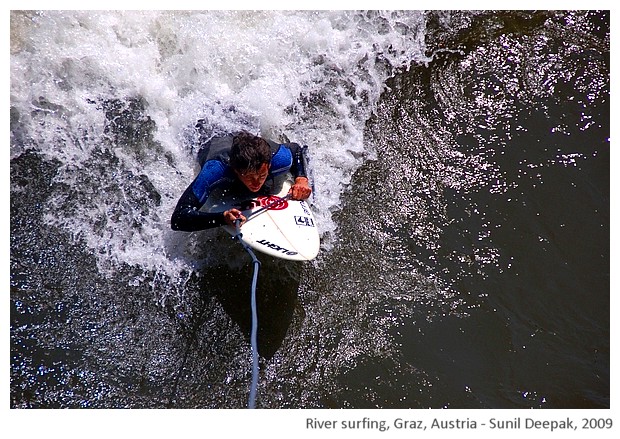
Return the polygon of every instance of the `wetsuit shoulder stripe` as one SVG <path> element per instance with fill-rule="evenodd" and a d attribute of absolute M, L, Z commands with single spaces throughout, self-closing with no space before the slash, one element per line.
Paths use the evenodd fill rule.
<path fill-rule="evenodd" d="M 272 175 L 277 175 L 287 171 L 290 169 L 293 163 L 293 157 L 292 153 L 289 148 L 284 145 L 280 145 L 278 149 L 272 158 L 271 163 L 271 171 L 270 169 Z"/>
<path fill-rule="evenodd" d="M 227 166 L 219 160 L 207 160 L 196 178 L 192 184 L 192 191 L 201 204 L 205 202 L 211 190 L 224 181 L 228 179 L 227 172 Z"/>

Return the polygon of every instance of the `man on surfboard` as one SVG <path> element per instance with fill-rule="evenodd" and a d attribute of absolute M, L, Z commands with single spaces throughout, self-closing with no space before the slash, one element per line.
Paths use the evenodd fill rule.
<path fill-rule="evenodd" d="M 253 193 L 259 193 L 267 180 L 287 172 L 291 173 L 295 180 L 289 193 L 293 200 L 306 200 L 312 193 L 306 173 L 304 150 L 298 143 L 288 143 L 280 144 L 245 132 L 213 138 L 198 152 L 198 159 L 202 167 L 200 172 L 184 192 L 178 202 L 171 218 L 171 226 L 173 230 L 186 231 L 196 231 L 226 225 L 233 225 L 238 218 L 242 224 L 247 220 L 239 210 L 234 208 L 221 212 L 204 212 L 200 210 L 205 203 L 211 191 L 216 187 L 240 185 Z"/>

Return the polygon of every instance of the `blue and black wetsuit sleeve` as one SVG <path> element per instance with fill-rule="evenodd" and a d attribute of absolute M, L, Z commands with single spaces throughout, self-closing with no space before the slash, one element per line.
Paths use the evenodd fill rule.
<path fill-rule="evenodd" d="M 173 230 L 193 232 L 221 226 L 226 224 L 224 217 L 223 212 L 204 212 L 200 210 L 206 201 L 212 188 L 222 183 L 226 178 L 226 166 L 218 160 L 208 160 L 196 178 L 181 196 L 171 217 L 171 227 Z"/>
<path fill-rule="evenodd" d="M 306 152 L 308 147 L 303 145 L 303 147 L 296 143 L 288 143 L 284 145 L 286 145 L 292 153 L 292 162 L 290 171 L 294 178 L 299 177 L 307 177 L 307 173 L 306 169 L 307 165 L 307 159 Z"/>
<path fill-rule="evenodd" d="M 171 222 L 171 228 L 176 231 L 185 231 L 189 232 L 203 230 L 216 227 L 221 226 L 226 224 L 224 218 L 223 213 L 217 212 L 212 213 L 200 211 L 201 204 L 192 189 L 192 186 L 189 186 L 180 198 L 172 215 Z"/>

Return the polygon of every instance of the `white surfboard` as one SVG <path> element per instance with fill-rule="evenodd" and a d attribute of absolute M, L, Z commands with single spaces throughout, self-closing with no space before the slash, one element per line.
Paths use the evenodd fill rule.
<path fill-rule="evenodd" d="M 282 177 L 274 187 L 274 194 L 267 196 L 260 196 L 250 199 L 242 200 L 239 196 L 218 194 L 208 200 L 206 204 L 208 211 L 224 211 L 234 207 L 242 211 L 247 220 L 240 228 L 241 235 L 240 239 L 253 249 L 272 256 L 289 260 L 306 261 L 314 259 L 318 254 L 320 246 L 320 238 L 313 214 L 307 201 L 298 201 L 285 198 L 292 184 L 291 178 Z M 237 232 L 235 227 L 224 226 L 225 230 L 234 236 Z"/>

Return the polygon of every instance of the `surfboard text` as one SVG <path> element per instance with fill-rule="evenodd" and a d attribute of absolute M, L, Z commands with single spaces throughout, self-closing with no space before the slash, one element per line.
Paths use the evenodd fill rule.
<path fill-rule="evenodd" d="M 311 215 L 311 213 L 308 208 L 306 203 L 303 200 L 302 202 L 301 200 L 300 205 L 304 211 L 305 214 L 309 216 Z"/>
<path fill-rule="evenodd" d="M 297 252 L 291 251 L 287 249 L 272 243 L 264 239 L 260 240 L 258 240 L 257 243 L 268 247 L 275 251 L 291 256 L 297 255 Z"/>

